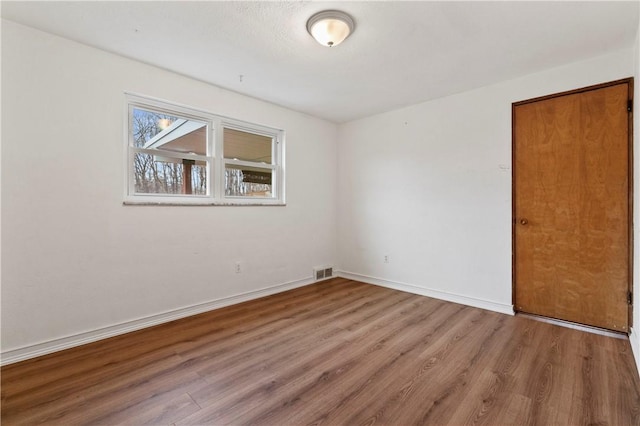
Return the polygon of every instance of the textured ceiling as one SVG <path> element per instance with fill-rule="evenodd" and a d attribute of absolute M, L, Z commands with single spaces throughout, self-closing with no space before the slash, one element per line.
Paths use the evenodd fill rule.
<path fill-rule="evenodd" d="M 4 18 L 202 80 L 228 89 L 336 122 L 344 122 L 474 88 L 631 46 L 638 27 L 638 2 L 309 2 L 3 2 L 0 9 Z M 313 13 L 326 9 L 340 9 L 353 15 L 357 30 L 342 44 L 334 48 L 321 47 L 306 33 L 306 21 Z"/>

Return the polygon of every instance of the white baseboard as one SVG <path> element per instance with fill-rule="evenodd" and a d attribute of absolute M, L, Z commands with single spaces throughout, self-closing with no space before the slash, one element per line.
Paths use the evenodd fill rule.
<path fill-rule="evenodd" d="M 635 328 L 630 328 L 629 340 L 635 360 L 636 366 L 640 375 L 640 338 L 639 334 L 635 332 Z"/>
<path fill-rule="evenodd" d="M 315 283 L 311 277 L 282 284 L 198 304 L 173 310 L 158 314 L 101 328 L 91 331 L 77 334 L 36 344 L 6 351 L 0 352 L 0 365 L 5 365 L 25 360 L 100 340 L 134 331 L 228 306 L 282 292 Z"/>
<path fill-rule="evenodd" d="M 337 271 L 337 275 L 341 277 L 363 282 L 384 287 L 447 301 L 497 312 L 509 315 L 514 315 L 513 305 L 508 305 L 485 300 L 427 288 L 415 286 L 415 285 L 403 283 L 345 271 Z"/>

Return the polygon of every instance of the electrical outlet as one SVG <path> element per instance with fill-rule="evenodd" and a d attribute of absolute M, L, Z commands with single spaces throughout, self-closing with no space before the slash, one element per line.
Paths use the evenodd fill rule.
<path fill-rule="evenodd" d="M 235 273 L 241 273 L 241 264 L 238 260 L 236 263 L 235 261 Z"/>
<path fill-rule="evenodd" d="M 384 257 L 384 263 L 389 263 L 389 257 L 390 256 L 386 255 Z"/>

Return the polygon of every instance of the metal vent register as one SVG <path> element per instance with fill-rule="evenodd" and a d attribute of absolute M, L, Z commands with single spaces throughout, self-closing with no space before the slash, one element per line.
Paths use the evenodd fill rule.
<path fill-rule="evenodd" d="M 333 277 L 333 268 L 331 267 L 328 267 L 324 268 L 314 268 L 314 277 L 316 281 L 326 279 Z"/>

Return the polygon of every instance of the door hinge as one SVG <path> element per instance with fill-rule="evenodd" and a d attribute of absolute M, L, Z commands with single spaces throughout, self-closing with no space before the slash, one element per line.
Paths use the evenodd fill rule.
<path fill-rule="evenodd" d="M 627 301 L 629 305 L 633 305 L 633 293 L 630 291 L 629 290 L 627 297 Z"/>
<path fill-rule="evenodd" d="M 633 110 L 633 100 L 628 100 L 627 106 L 627 110 L 628 112 L 632 112 Z"/>

